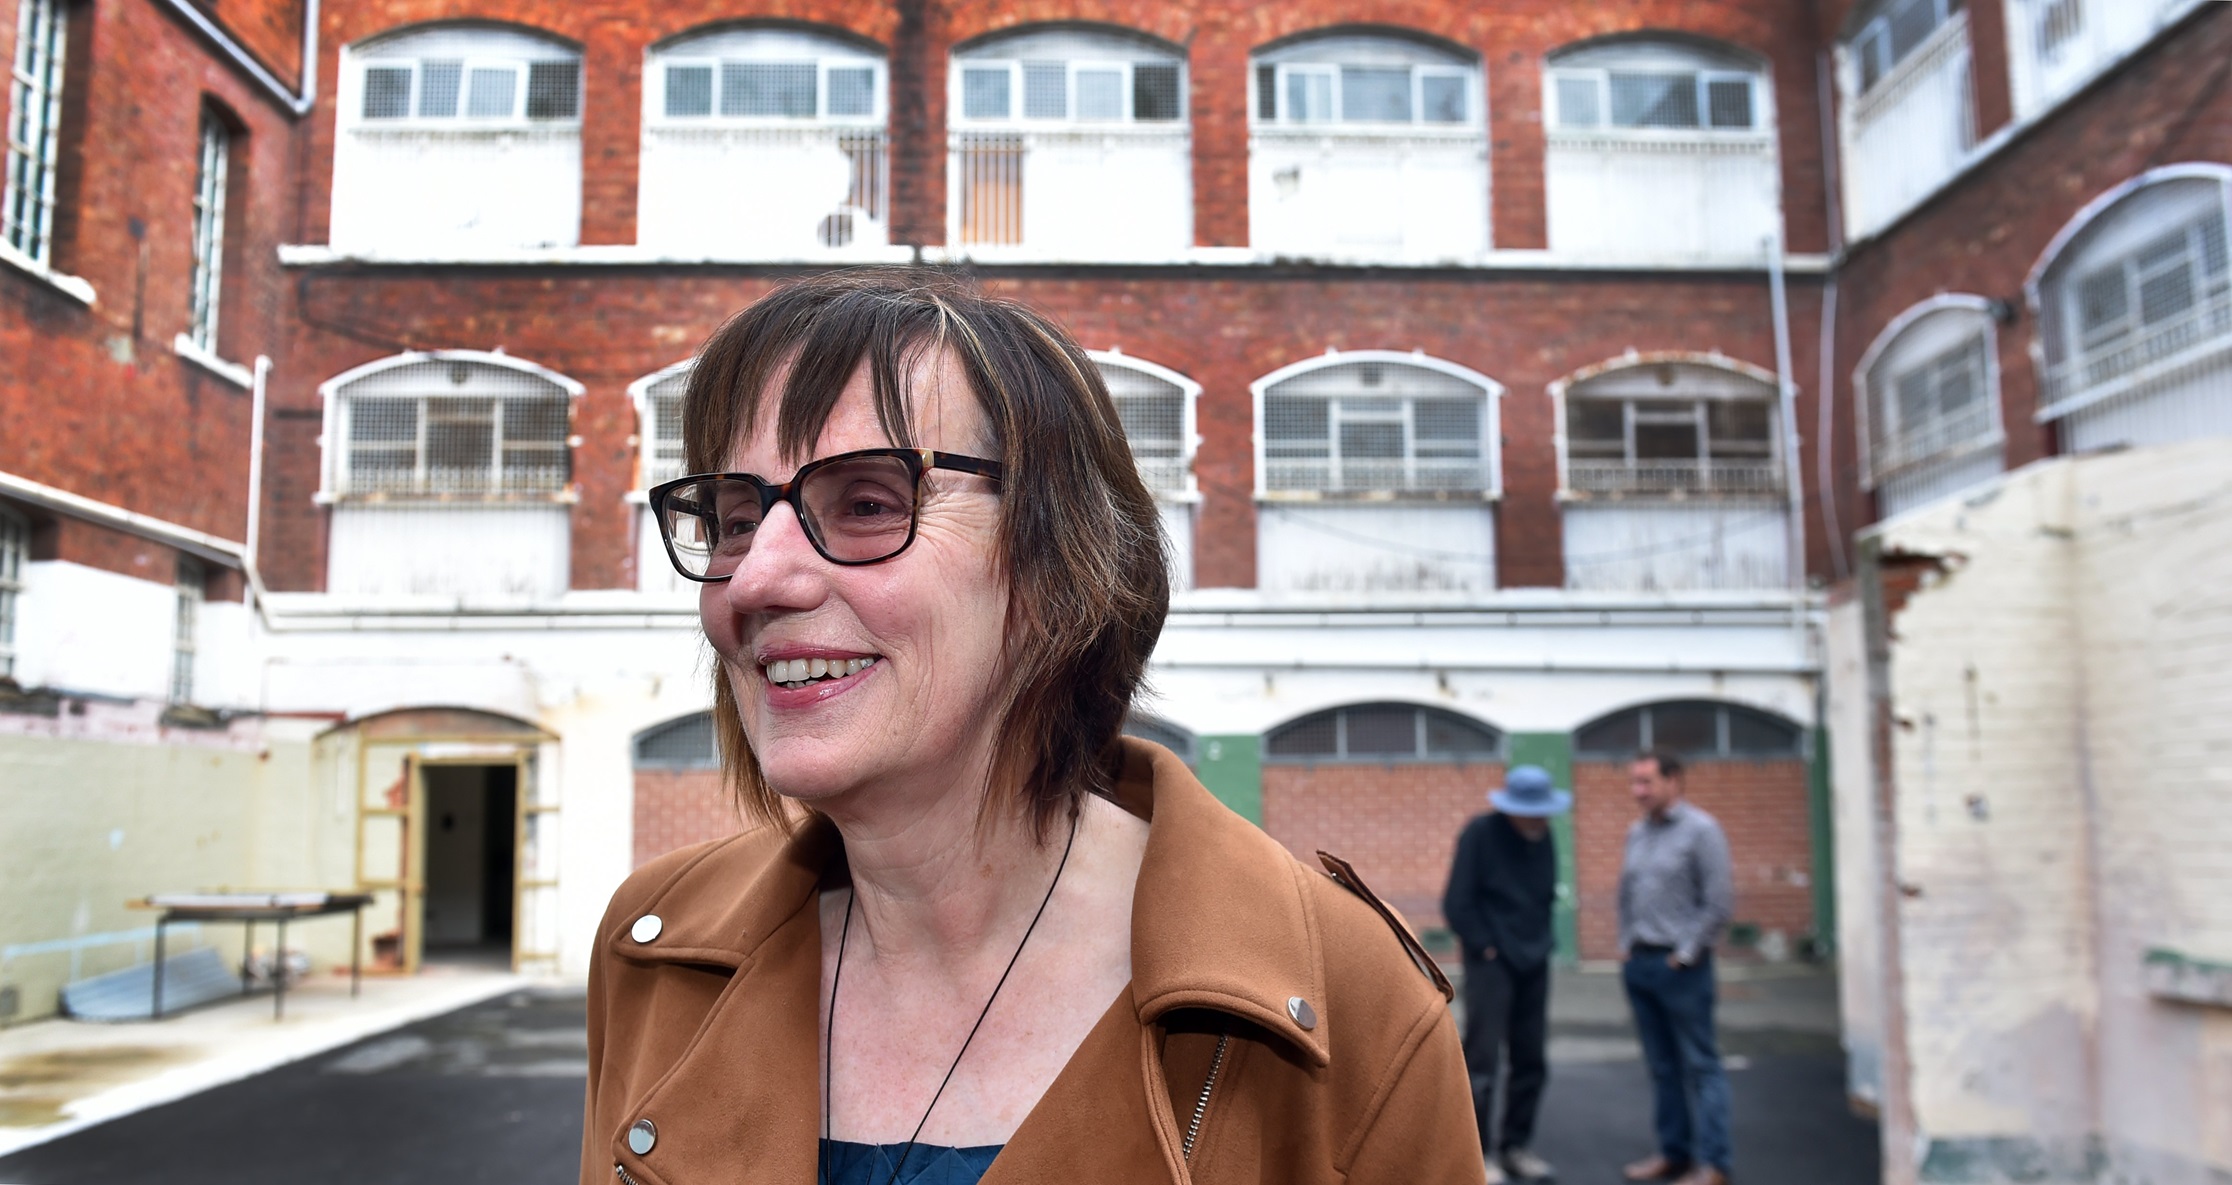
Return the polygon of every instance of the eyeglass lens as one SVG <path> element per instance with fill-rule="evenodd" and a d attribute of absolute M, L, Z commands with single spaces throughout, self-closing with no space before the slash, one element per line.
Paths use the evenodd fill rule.
<path fill-rule="evenodd" d="M 899 553 L 910 539 L 916 506 L 918 470 L 904 458 L 893 456 L 843 458 L 810 470 L 796 490 L 804 530 L 828 559 L 843 563 L 870 563 Z M 669 491 L 664 507 L 667 531 L 677 560 L 691 575 L 719 577 L 731 574 L 746 555 L 768 510 L 759 489 L 746 481 L 711 477 Z"/>

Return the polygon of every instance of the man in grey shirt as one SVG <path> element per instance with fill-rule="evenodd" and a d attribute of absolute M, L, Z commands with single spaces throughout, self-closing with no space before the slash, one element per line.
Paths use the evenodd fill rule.
<path fill-rule="evenodd" d="M 1724 831 L 1712 816 L 1685 801 L 1680 758 L 1663 750 L 1643 753 L 1630 765 L 1631 792 L 1643 814 L 1628 832 L 1619 890 L 1619 939 L 1624 959 L 1623 980 L 1653 1084 L 1657 1153 L 1625 1167 L 1629 1181 L 1678 1179 L 1677 1185 L 1726 1185 L 1731 1166 L 1729 1089 L 1718 1052 L 1714 1023 L 1713 945 L 1734 911 L 1731 861 Z"/>

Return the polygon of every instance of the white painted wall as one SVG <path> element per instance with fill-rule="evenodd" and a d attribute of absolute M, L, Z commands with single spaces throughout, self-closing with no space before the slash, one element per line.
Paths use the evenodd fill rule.
<path fill-rule="evenodd" d="M 1381 134 L 1354 130 L 1260 127 L 1253 130 L 1249 161 L 1250 243 L 1258 252 L 1295 257 L 1349 257 L 1406 262 L 1473 261 L 1489 248 L 1489 173 L 1485 135 L 1478 127 L 1443 131 L 1412 129 Z"/>
<path fill-rule="evenodd" d="M 2203 437 L 2232 435 L 2232 332 L 2213 347 L 2203 348 L 2168 372 L 2145 376 L 2146 382 L 2113 384 L 2124 389 L 2061 417 L 2063 442 L 2068 451 L 2089 451 L 2112 447 L 2166 444 Z"/>
<path fill-rule="evenodd" d="M 2048 0 L 2013 0 L 2005 17 L 2015 118 L 2026 121 L 2035 118 L 2150 40 L 2157 33 L 2208 0 Z M 2050 51 L 2042 50 L 2041 30 L 2057 10 L 2078 10 L 2075 34 Z"/>
<path fill-rule="evenodd" d="M 1824 634 L 1827 727 L 1830 738 L 1835 884 L 1838 904 L 1836 943 L 1840 1008 L 1840 1036 L 1846 1055 L 1846 1088 L 1849 1099 L 1880 1110 L 1883 1100 L 1885 1025 L 1882 900 L 1874 888 L 1882 882 L 1882 815 L 1875 789 L 1875 714 L 1872 709 L 1863 605 L 1856 595 L 1832 602 L 1826 614 Z"/>
<path fill-rule="evenodd" d="M 582 175 L 581 141 L 578 125 L 493 129 L 385 128 L 374 125 L 342 128 L 335 144 L 330 242 L 339 251 L 415 258 L 478 254 L 509 249 L 572 246 L 579 241 Z"/>
<path fill-rule="evenodd" d="M 329 538 L 327 589 L 335 595 L 354 598 L 441 597 L 473 602 L 545 602 L 559 599 L 570 583 L 570 511 L 564 504 L 409 504 L 343 503 L 332 508 Z"/>
<path fill-rule="evenodd" d="M 1857 65 L 1849 60 L 1841 63 L 1848 98 L 1843 108 L 1847 150 L 1846 197 L 1852 237 L 1863 238 L 1883 228 L 1952 176 L 1964 162 L 1975 141 L 1968 14 L 1957 11 L 1867 94 L 1855 96 Z"/>
<path fill-rule="evenodd" d="M 844 209 L 852 209 L 852 247 L 881 247 L 888 242 L 887 222 L 847 203 L 854 182 L 854 161 L 842 141 L 861 132 L 831 127 L 651 126 L 644 130 L 637 242 L 673 257 L 794 258 L 829 253 L 819 234 L 824 219 Z M 883 156 L 880 140 L 873 152 L 862 151 L 863 164 L 876 174 L 867 181 L 880 191 Z"/>
<path fill-rule="evenodd" d="M 1494 589 L 1494 510 L 1479 501 L 1427 504 L 1262 501 L 1257 508 L 1257 583 L 1266 593 L 1331 592 L 1451 591 L 1485 593 Z"/>
<path fill-rule="evenodd" d="M 1077 260 L 1169 260 L 1183 256 L 1192 245 L 1191 139 L 1183 128 L 1110 126 L 1103 128 L 1082 127 L 1019 133 L 1022 144 L 1020 193 L 1022 237 L 1021 244 L 968 243 L 961 234 L 963 136 L 955 136 L 949 174 L 950 242 L 975 257 Z"/>
<path fill-rule="evenodd" d="M 1545 174 L 1549 245 L 1552 252 L 1579 258 L 1661 263 L 1762 260 L 1780 225 L 1780 175 L 1773 134 L 1659 135 L 1559 130 L 1549 132 Z"/>
<path fill-rule="evenodd" d="M 1616 501 L 1568 504 L 1563 511 L 1567 588 L 1592 591 L 1678 591 L 1788 588 L 1790 581 L 1786 506 L 1779 502 L 1698 500 L 1686 502 Z"/>
<path fill-rule="evenodd" d="M 163 700 L 167 697 L 173 652 L 176 594 L 167 571 L 163 582 L 138 579 L 66 561 L 35 561 L 24 565 L 24 590 L 18 601 L 16 680 L 26 687 L 54 687 L 105 695 Z"/>
<path fill-rule="evenodd" d="M 1986 448 L 1939 458 L 1907 468 L 1881 481 L 1876 489 L 1879 510 L 1886 519 L 1987 483 L 2002 471 L 2004 465 L 2002 445 L 1995 441 Z"/>
<path fill-rule="evenodd" d="M 1198 503 L 1190 501 L 1158 501 L 1160 521 L 1170 546 L 1168 561 L 1173 591 L 1182 591 L 1193 587 L 1194 555 L 1194 526 Z"/>

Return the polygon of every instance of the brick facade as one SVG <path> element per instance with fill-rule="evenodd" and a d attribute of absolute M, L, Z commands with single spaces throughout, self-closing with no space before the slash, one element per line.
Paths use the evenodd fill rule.
<path fill-rule="evenodd" d="M 1728 834 L 1737 900 L 1732 923 L 1756 927 L 1761 934 L 1777 930 L 1793 945 L 1814 931 L 1812 879 L 1815 866 L 1807 812 L 1808 768 L 1799 760 L 1698 760 L 1685 767 L 1685 786 L 1689 800 L 1715 817 Z M 1574 766 L 1577 914 L 1580 955 L 1586 959 L 1618 958 L 1618 886 L 1627 830 L 1638 814 L 1629 790 L 1628 764 L 1620 761 L 1578 761 Z"/>
<path fill-rule="evenodd" d="M 719 769 L 654 769 L 638 768 L 633 776 L 633 851 L 631 867 L 637 867 L 666 852 L 731 835 L 743 828 L 734 798 L 723 785 Z"/>
<path fill-rule="evenodd" d="M 1503 783 L 1502 764 L 1403 764 L 1266 765 L 1263 770 L 1263 827 L 1312 869 L 1318 866 L 1316 852 L 1324 849 L 1349 861 L 1375 892 L 1419 930 L 1444 926 L 1441 904 L 1458 833 L 1469 818 L 1485 809 L 1486 791 Z"/>

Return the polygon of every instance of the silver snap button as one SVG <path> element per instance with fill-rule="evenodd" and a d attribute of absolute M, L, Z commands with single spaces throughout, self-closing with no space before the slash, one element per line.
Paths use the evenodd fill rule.
<path fill-rule="evenodd" d="M 640 1119 L 629 1130 L 627 1140 L 630 1151 L 639 1156 L 644 1155 L 652 1150 L 656 1142 L 656 1127 L 649 1119 Z"/>
<path fill-rule="evenodd" d="M 1313 1030 L 1317 1021 L 1316 1014 L 1311 1004 L 1304 998 L 1296 996 L 1287 1000 L 1287 1009 L 1292 1020 L 1304 1030 Z"/>
<path fill-rule="evenodd" d="M 654 941 L 663 931 L 663 920 L 656 914 L 646 914 L 636 920 L 631 927 L 631 936 L 637 943 L 648 943 Z"/>

